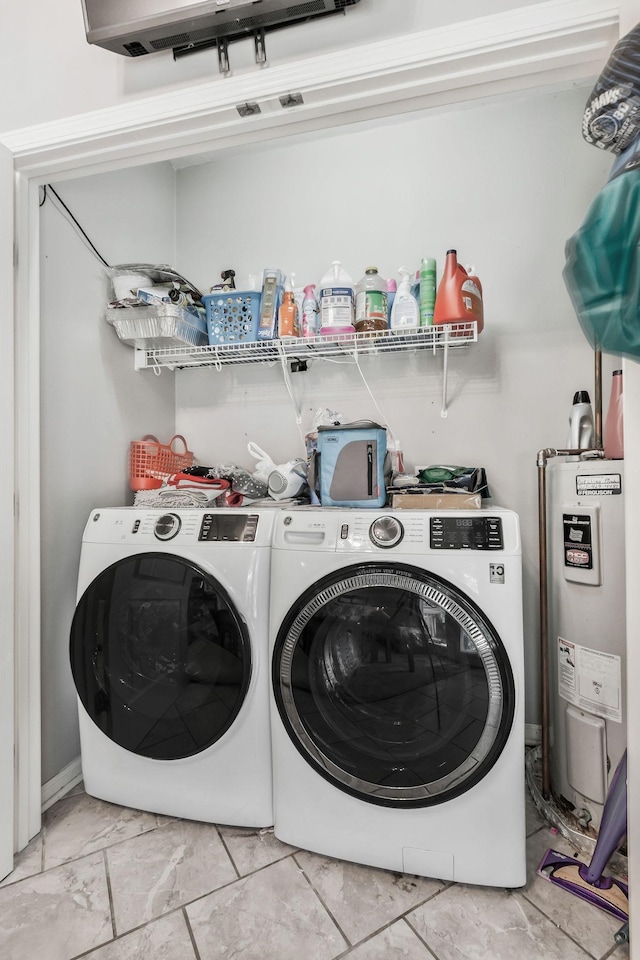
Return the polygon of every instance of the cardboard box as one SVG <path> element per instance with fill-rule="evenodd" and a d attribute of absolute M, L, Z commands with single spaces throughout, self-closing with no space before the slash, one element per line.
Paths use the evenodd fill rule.
<path fill-rule="evenodd" d="M 391 507 L 395 509 L 452 510 L 480 509 L 481 505 L 481 494 L 461 493 L 411 493 L 391 493 Z"/>

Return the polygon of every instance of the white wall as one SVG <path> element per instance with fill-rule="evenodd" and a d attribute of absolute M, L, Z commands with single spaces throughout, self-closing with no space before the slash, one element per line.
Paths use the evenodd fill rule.
<path fill-rule="evenodd" d="M 86 43 L 81 0 L 32 0 L 22 3 L 4 1 L 2 12 L 3 51 L 0 60 L 0 87 L 5 93 L 0 106 L 0 133 L 123 103 L 151 94 L 155 94 L 214 79 L 225 82 L 219 74 L 216 49 L 174 61 L 170 51 L 139 58 L 127 58 Z M 267 37 L 268 62 L 275 64 L 311 56 L 319 52 L 349 47 L 379 39 L 530 5 L 532 0 L 483 0 L 482 9 L 472 0 L 426 2 L 419 0 L 362 0 L 359 5 L 338 16 L 277 31 Z M 258 70 L 253 58 L 253 40 L 245 40 L 230 46 L 231 67 L 235 73 Z"/>
<path fill-rule="evenodd" d="M 178 172 L 178 267 L 205 290 L 226 266 L 236 269 L 240 285 L 265 266 L 277 266 L 296 275 L 296 283 L 317 282 L 332 259 L 339 258 L 357 281 L 368 264 L 377 264 L 383 276 L 392 276 L 402 263 L 416 269 L 421 256 L 435 255 L 441 269 L 446 248 L 456 247 L 463 263 L 474 263 L 484 287 L 486 327 L 477 344 L 451 357 L 449 417 L 440 417 L 441 358 L 427 352 L 362 358 L 361 367 L 380 408 L 375 407 L 354 364 L 314 363 L 308 372 L 293 374 L 294 392 L 303 412 L 302 432 L 310 429 L 315 410 L 328 405 L 350 420 L 384 417 L 400 442 L 408 465 L 446 463 L 485 466 L 495 502 L 516 509 L 521 516 L 524 553 L 527 721 L 539 723 L 538 682 L 537 450 L 566 444 L 568 415 L 575 389 L 593 390 L 593 356 L 579 328 L 563 284 L 564 243 L 580 223 L 590 201 L 606 179 L 611 159 L 583 143 L 579 126 L 587 90 L 489 102 L 307 139 L 266 149 L 253 149 L 212 163 Z M 254 464 L 245 447 L 252 438 L 280 462 L 304 452 L 280 368 L 264 364 L 177 372 L 177 427 L 202 462 Z M 605 404 L 612 358 L 604 358 Z"/>
<path fill-rule="evenodd" d="M 140 375 L 133 368 L 131 348 L 121 343 L 104 318 L 108 283 L 104 270 L 50 196 L 41 208 L 41 298 L 42 654 L 42 776 L 45 783 L 79 755 L 76 698 L 69 667 L 68 648 L 70 626 L 73 615 L 82 532 L 91 508 L 131 502 L 127 469 L 128 442 L 150 432 L 167 439 L 173 434 L 175 396 L 173 378 Z M 106 260 L 112 264 L 139 261 L 157 263 L 174 261 L 175 233 L 175 183 L 173 171 L 167 164 L 63 183 L 55 188 Z"/>

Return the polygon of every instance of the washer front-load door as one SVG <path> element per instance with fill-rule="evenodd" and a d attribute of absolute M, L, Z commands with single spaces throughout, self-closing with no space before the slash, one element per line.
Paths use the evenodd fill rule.
<path fill-rule="evenodd" d="M 494 628 L 474 603 L 450 583 L 416 568 L 393 564 L 364 564 L 343 569 L 315 584 L 293 606 L 279 629 L 273 656 L 273 686 L 278 709 L 289 736 L 306 761 L 337 787 L 368 802 L 400 807 L 433 805 L 464 793 L 485 776 L 499 757 L 512 725 L 515 701 L 513 676 L 506 651 Z"/>
<path fill-rule="evenodd" d="M 251 672 L 251 654 L 247 628 L 223 587 L 198 566 L 183 559 L 161 553 L 147 553 L 124 559 L 107 568 L 92 582 L 79 601 L 72 624 L 70 643 L 71 668 L 80 700 L 92 720 L 113 742 L 139 755 L 164 760 L 194 756 L 217 741 L 233 723 L 246 696 Z"/>

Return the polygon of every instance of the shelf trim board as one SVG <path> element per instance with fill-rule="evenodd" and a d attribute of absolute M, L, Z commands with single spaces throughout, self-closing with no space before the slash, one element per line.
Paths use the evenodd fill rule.
<path fill-rule="evenodd" d="M 164 155 L 179 158 L 199 148 L 210 153 L 223 149 L 239 138 L 249 143 L 292 132 L 336 125 L 341 114 L 353 114 L 355 109 L 387 112 L 392 104 L 420 103 L 434 95 L 440 105 L 472 97 L 493 80 L 528 87 L 545 86 L 560 71 L 567 73 L 565 84 L 594 77 L 618 38 L 619 3 L 612 0 L 548 0 L 529 6 L 341 50 L 202 83 L 98 110 L 0 134 L 0 139 L 14 155 L 15 168 L 33 177 L 72 176 L 77 169 L 109 169 L 125 163 L 146 162 L 161 149 Z M 293 89 L 303 94 L 304 104 L 283 112 L 278 98 Z M 239 117 L 237 103 L 259 101 L 263 113 L 254 117 Z M 202 162 L 208 158 L 191 157 L 191 162 Z"/>

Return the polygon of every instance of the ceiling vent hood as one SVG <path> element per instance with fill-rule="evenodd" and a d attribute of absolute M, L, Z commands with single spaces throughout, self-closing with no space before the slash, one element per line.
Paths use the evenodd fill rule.
<path fill-rule="evenodd" d="M 308 21 L 316 17 L 344 12 L 347 7 L 357 4 L 361 0 L 310 0 L 294 3 L 289 0 L 206 0 L 200 3 L 189 0 L 82 0 L 87 41 L 124 56 L 135 57 L 169 49 L 177 53 L 228 42 L 291 24 Z"/>

